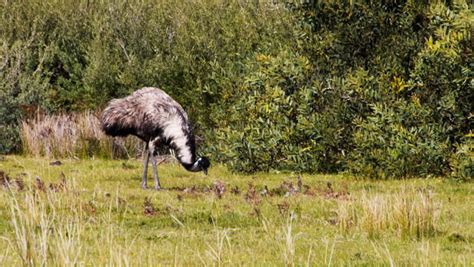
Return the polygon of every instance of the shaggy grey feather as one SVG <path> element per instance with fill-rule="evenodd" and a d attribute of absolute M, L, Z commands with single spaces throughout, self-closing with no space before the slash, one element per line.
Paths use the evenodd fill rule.
<path fill-rule="evenodd" d="M 160 144 L 164 144 L 168 145 L 175 150 L 177 158 L 184 167 L 190 171 L 206 171 L 210 164 L 207 158 L 203 157 L 196 160 L 195 145 L 195 138 L 187 115 L 181 105 L 160 89 L 151 87 L 145 87 L 124 98 L 111 100 L 107 106 L 103 111 L 101 117 L 101 126 L 103 130 L 107 135 L 116 136 L 136 135 L 146 143 L 147 154 L 144 162 L 145 166 L 144 175 L 142 186 L 146 186 L 146 176 L 148 157 L 152 156 L 152 164 L 156 164 L 154 157 L 155 148 Z M 155 171 L 157 165 L 153 165 Z M 158 180 L 156 175 L 155 180 Z"/>

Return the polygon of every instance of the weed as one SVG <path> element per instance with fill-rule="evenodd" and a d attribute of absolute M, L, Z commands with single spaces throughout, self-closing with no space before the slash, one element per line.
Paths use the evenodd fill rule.
<path fill-rule="evenodd" d="M 231 188 L 231 193 L 235 195 L 239 195 L 241 192 L 238 186 L 235 186 Z"/>

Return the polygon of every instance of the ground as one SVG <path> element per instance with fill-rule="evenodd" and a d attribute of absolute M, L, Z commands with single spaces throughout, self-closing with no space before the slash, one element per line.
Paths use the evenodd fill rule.
<path fill-rule="evenodd" d="M 260 173 L 253 175 L 232 174 L 222 166 L 212 166 L 208 175 L 186 172 L 181 166 L 171 163 L 161 164 L 158 169 L 164 191 L 144 190 L 140 189 L 141 162 L 134 160 L 54 160 L 7 155 L 0 160 L 0 264 L 8 266 L 25 264 L 42 265 L 217 265 L 409 265 L 474 265 L 474 184 L 457 182 L 441 178 L 377 181 L 342 175 L 316 175 L 285 173 Z M 153 188 L 153 179 L 149 179 L 149 187 Z"/>

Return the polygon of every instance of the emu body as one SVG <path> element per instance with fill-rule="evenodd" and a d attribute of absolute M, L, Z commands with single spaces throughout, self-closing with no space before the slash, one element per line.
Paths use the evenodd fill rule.
<path fill-rule="evenodd" d="M 145 87 L 124 98 L 111 100 L 101 114 L 101 125 L 102 129 L 107 135 L 114 136 L 121 136 L 134 135 L 145 142 L 144 165 L 144 169 L 142 181 L 142 188 L 147 188 L 147 173 L 148 163 L 151 157 L 156 190 L 161 188 L 157 170 L 156 149 L 159 145 L 164 144 L 168 145 L 175 150 L 177 159 L 187 170 L 192 172 L 203 171 L 206 173 L 210 163 L 206 157 L 197 158 L 195 150 L 195 138 L 187 115 L 181 105 L 160 89 L 151 87 Z"/>

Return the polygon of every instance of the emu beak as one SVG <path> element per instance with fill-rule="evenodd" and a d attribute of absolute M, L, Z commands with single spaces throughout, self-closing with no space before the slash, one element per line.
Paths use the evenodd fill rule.
<path fill-rule="evenodd" d="M 207 175 L 208 175 L 208 169 L 203 169 L 204 174 Z"/>

